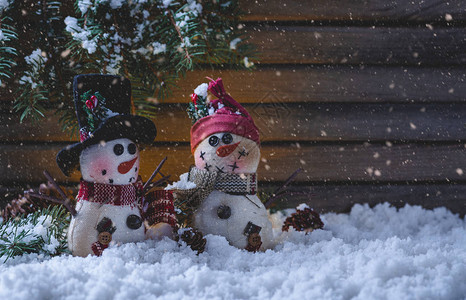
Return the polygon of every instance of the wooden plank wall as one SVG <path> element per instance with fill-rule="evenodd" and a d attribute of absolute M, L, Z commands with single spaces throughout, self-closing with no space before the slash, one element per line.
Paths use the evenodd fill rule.
<path fill-rule="evenodd" d="M 164 169 L 175 176 L 187 171 L 193 160 L 189 150 L 189 120 L 184 112 L 190 93 L 206 77 L 223 77 L 228 92 L 250 111 L 261 131 L 262 144 L 262 161 L 258 170 L 261 188 L 270 192 L 299 166 L 303 169 L 292 189 L 295 193 L 288 202 L 279 204 L 290 207 L 305 200 L 320 211 L 347 211 L 355 203 L 375 204 L 386 201 L 398 206 L 408 203 L 422 205 L 428 208 L 443 206 L 463 215 L 466 211 L 466 21 L 466 4 L 462 1 L 416 0 L 412 1 L 392 0 L 348 1 L 324 0 L 305 1 L 295 0 L 242 0 L 241 5 L 246 14 L 243 19 L 250 41 L 257 45 L 262 58 L 254 71 L 210 70 L 192 72 L 179 83 L 180 89 L 160 106 L 155 122 L 159 131 L 157 141 L 143 153 L 142 176 L 146 179 L 155 165 L 165 156 L 170 157 Z M 79 178 L 79 173 L 68 179 L 62 176 L 55 164 L 55 154 L 71 140 L 57 128 L 57 117 L 50 115 L 39 124 L 18 124 L 18 118 L 4 109 L 0 116 L 0 181 L 3 188 L 33 186 L 44 181 L 41 173 L 46 167 L 63 183 L 74 184 Z M 311 200 L 302 195 L 303 191 L 312 193 Z"/>

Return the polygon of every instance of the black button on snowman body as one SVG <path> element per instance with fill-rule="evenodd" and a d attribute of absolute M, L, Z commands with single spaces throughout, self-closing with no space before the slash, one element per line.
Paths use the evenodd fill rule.
<path fill-rule="evenodd" d="M 139 229 L 142 225 L 142 219 L 140 216 L 136 215 L 133 214 L 133 215 L 128 216 L 126 222 L 127 227 L 134 230 Z"/>
<path fill-rule="evenodd" d="M 217 210 L 217 214 L 220 219 L 228 219 L 231 215 L 231 208 L 229 206 L 225 205 L 220 205 Z"/>

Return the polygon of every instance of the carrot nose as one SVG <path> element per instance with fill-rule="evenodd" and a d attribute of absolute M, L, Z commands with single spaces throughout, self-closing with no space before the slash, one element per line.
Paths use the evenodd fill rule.
<path fill-rule="evenodd" d="M 225 145 L 218 148 L 216 152 L 216 154 L 220 157 L 225 157 L 229 155 L 236 149 L 240 142 L 237 142 L 239 143 L 229 145 Z"/>
<path fill-rule="evenodd" d="M 125 174 L 129 172 L 133 166 L 136 161 L 138 157 L 133 158 L 135 159 L 125 162 L 121 163 L 118 167 L 118 172 L 121 174 Z"/>

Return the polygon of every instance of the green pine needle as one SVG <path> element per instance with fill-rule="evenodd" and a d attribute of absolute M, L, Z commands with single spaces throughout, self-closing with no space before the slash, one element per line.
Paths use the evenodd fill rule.
<path fill-rule="evenodd" d="M 68 253 L 67 247 L 66 232 L 69 225 L 70 216 L 62 206 L 52 206 L 45 209 L 40 210 L 26 216 L 20 216 L 16 218 L 0 224 L 0 256 L 5 258 L 4 262 L 13 257 L 31 253 L 37 253 L 52 256 L 58 255 L 64 253 Z"/>
<path fill-rule="evenodd" d="M 192 119 L 192 125 L 200 119 L 209 115 L 208 109 L 209 111 L 209 109 L 206 98 L 198 95 L 197 99 L 196 104 L 190 102 L 188 105 L 187 111 L 188 117 Z"/>

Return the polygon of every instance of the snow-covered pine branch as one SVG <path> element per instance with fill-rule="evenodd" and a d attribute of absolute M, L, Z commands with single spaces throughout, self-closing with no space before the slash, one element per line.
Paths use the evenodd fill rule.
<path fill-rule="evenodd" d="M 130 78 L 133 82 L 133 98 L 138 114 L 148 116 L 154 113 L 154 104 L 163 101 L 175 87 L 175 83 L 186 71 L 210 65 L 218 65 L 245 69 L 244 57 L 254 58 L 255 50 L 243 40 L 239 17 L 238 1 L 162 0 L 147 1 L 105 0 L 77 0 L 74 7 L 69 2 L 20 0 L 0 0 L 4 8 L 0 12 L 2 17 L 8 16 L 12 27 L 17 28 L 26 22 L 25 29 L 18 33 L 18 39 L 11 43 L 11 50 L 21 49 L 20 54 L 12 62 L 17 64 L 0 71 L 11 76 L 0 76 L 0 80 L 12 87 L 13 98 L 17 99 L 15 109 L 22 114 L 22 119 L 31 118 L 38 119 L 49 107 L 60 111 L 63 128 L 75 128 L 71 98 L 70 80 L 75 75 L 85 72 L 117 74 Z M 24 59 L 37 49 L 41 49 L 43 62 L 38 62 L 40 70 Z M 7 36 L 2 23 L 2 36 Z M 30 93 L 31 88 L 41 93 Z"/>
<path fill-rule="evenodd" d="M 23 217 L 16 218 L 0 224 L 0 258 L 7 260 L 12 257 L 22 255 L 28 253 L 36 253 L 48 255 L 57 255 L 67 251 L 66 232 L 69 222 L 69 218 L 65 209 L 61 206 L 55 206 L 40 210 Z"/>

